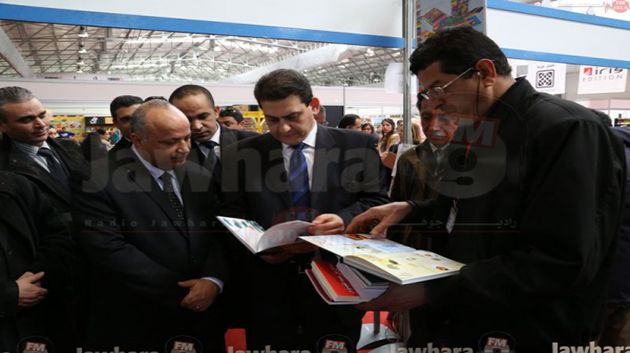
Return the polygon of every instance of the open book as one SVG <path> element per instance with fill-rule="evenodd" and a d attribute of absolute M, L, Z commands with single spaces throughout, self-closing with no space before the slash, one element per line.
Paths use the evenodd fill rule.
<path fill-rule="evenodd" d="M 217 216 L 217 219 L 242 243 L 254 254 L 279 246 L 291 244 L 298 240 L 300 235 L 304 234 L 311 223 L 303 221 L 291 221 L 275 225 L 265 231 L 256 221 L 234 218 Z"/>
<path fill-rule="evenodd" d="M 425 281 L 453 275 L 458 273 L 463 264 L 449 259 L 429 251 L 413 249 L 384 238 L 360 234 L 348 234 L 344 235 L 328 235 L 299 237 L 302 239 L 337 255 L 342 258 L 343 263 L 392 282 L 403 285 Z"/>

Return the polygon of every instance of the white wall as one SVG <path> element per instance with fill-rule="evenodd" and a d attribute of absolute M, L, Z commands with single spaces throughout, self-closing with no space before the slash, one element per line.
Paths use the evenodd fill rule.
<path fill-rule="evenodd" d="M 0 80 L 0 87 L 7 86 L 21 86 L 30 90 L 55 114 L 65 114 L 109 116 L 109 104 L 114 97 L 125 94 L 136 95 L 143 98 L 149 96 L 163 96 L 167 98 L 181 83 L 131 82 L 108 82 L 40 80 Z M 383 88 L 335 87 L 313 87 L 314 95 L 318 97 L 324 105 L 339 105 L 369 107 L 394 106 L 402 106 L 402 94 L 386 93 Z M 219 85 L 201 84 L 211 91 L 218 105 L 246 104 L 257 104 L 253 95 L 253 85 Z"/>

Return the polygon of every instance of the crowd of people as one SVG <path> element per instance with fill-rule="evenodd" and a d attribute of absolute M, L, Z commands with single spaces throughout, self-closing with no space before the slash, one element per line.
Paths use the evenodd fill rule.
<path fill-rule="evenodd" d="M 372 125 L 349 113 L 336 128 L 325 126 L 326 114 L 305 76 L 293 70 L 279 69 L 260 77 L 253 90 L 270 132 L 259 134 L 242 129 L 243 114 L 234 109 L 220 109 L 207 87 L 189 84 L 177 88 L 168 98 L 122 95 L 111 100 L 110 111 L 121 138 L 114 146 L 106 147 L 107 131 L 98 131 L 80 148 L 69 140 L 50 137 L 50 117 L 37 97 L 24 87 L 0 87 L 0 195 L 3 199 L 0 227 L 0 352 L 18 352 L 25 341 L 48 342 L 57 352 L 92 351 L 179 352 L 181 342 L 194 344 L 196 352 L 225 352 L 224 332 L 229 328 L 245 328 L 247 349 L 262 351 L 316 351 L 325 337 L 353 352 L 359 340 L 362 316 L 369 310 L 409 313 L 410 334 L 404 338 L 408 347 L 439 347 L 440 351 L 480 351 L 555 352 L 561 347 L 630 346 L 629 210 L 626 166 L 630 161 L 630 133 L 609 128 L 596 112 L 562 99 L 536 92 L 524 78 L 513 79 L 506 57 L 490 38 L 467 27 L 439 32 L 416 49 L 409 60 L 422 89 L 418 94 L 419 124 L 411 123 L 413 147 L 404 150 L 399 143 L 405 130 L 390 119 L 383 119 L 378 138 Z M 253 255 L 216 222 L 217 214 L 253 220 L 265 228 L 290 220 L 310 221 L 309 235 L 363 232 L 386 237 L 419 249 L 428 249 L 465 264 L 458 275 L 404 286 L 391 284 L 382 296 L 356 306 L 325 304 L 304 274 L 314 257 L 326 256 L 314 246 L 299 242 Z"/>

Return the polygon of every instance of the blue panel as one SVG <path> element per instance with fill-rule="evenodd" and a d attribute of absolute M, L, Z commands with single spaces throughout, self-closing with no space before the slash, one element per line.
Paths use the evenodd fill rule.
<path fill-rule="evenodd" d="M 580 65 L 588 65 L 618 68 L 625 68 L 630 69 L 630 61 L 606 59 L 591 57 L 578 56 L 558 54 L 537 52 L 514 49 L 502 48 L 502 50 L 508 58 L 528 60 L 549 62 L 564 63 Z"/>
<path fill-rule="evenodd" d="M 0 4 L 0 19 L 22 21 L 52 23 L 93 26 L 153 30 L 193 33 L 257 37 L 304 41 L 313 41 L 368 46 L 404 48 L 404 38 L 338 32 L 267 26 L 196 20 L 168 18 L 147 16 L 118 14 L 27 6 Z"/>
<path fill-rule="evenodd" d="M 494 9 L 527 14 L 576 22 L 623 29 L 630 29 L 630 21 L 625 21 L 597 16 L 588 15 L 551 8 L 518 3 L 505 0 L 487 0 L 487 7 Z"/>

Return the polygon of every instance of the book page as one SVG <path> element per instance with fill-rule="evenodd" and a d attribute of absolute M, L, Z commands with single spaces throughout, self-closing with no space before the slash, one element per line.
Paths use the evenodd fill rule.
<path fill-rule="evenodd" d="M 257 250 L 258 252 L 279 246 L 294 243 L 299 237 L 301 235 L 306 233 L 307 229 L 312 223 L 303 221 L 295 220 L 274 225 L 264 232 L 259 241 Z"/>
<path fill-rule="evenodd" d="M 350 265 L 357 267 L 368 272 L 388 279 L 400 284 L 406 284 L 420 282 L 437 278 L 444 277 L 458 273 L 463 264 L 428 251 L 416 250 L 411 253 L 369 254 L 358 254 L 345 258 L 345 262 Z"/>
<path fill-rule="evenodd" d="M 217 219 L 240 241 L 252 252 L 256 253 L 259 241 L 265 231 L 257 222 L 243 219 L 217 216 Z"/>
<path fill-rule="evenodd" d="M 301 237 L 300 238 L 337 255 L 342 257 L 359 254 L 374 254 L 389 253 L 412 252 L 416 249 L 392 241 L 385 238 L 363 234 L 347 234 L 343 235 L 321 235 Z"/>

